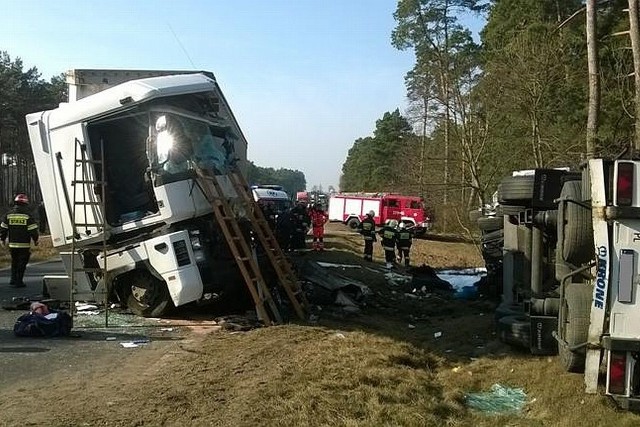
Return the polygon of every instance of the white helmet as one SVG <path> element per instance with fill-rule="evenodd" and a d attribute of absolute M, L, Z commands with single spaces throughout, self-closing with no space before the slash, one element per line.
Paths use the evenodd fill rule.
<path fill-rule="evenodd" d="M 400 222 L 398 226 L 400 229 L 404 229 L 406 226 L 407 225 L 403 222 Z"/>

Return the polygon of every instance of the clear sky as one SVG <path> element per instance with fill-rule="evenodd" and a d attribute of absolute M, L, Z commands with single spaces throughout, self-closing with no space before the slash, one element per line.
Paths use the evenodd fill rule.
<path fill-rule="evenodd" d="M 181 69 L 209 70 L 214 73 L 249 142 L 249 159 L 259 166 L 300 170 L 306 175 L 308 189 L 315 185 L 338 187 L 342 165 L 355 139 L 372 135 L 376 122 L 385 112 L 407 108 L 404 75 L 414 64 L 413 52 L 400 52 L 391 46 L 390 37 L 395 24 L 393 17 L 396 2 L 392 0 L 140 0 L 82 1 L 60 0 L 0 0 L 0 49 L 22 59 L 26 69 L 35 65 L 46 79 L 72 68 Z"/>

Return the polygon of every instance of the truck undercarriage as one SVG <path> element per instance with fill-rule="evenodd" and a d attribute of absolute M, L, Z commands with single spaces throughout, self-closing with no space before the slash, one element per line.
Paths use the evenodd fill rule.
<path fill-rule="evenodd" d="M 492 215 L 478 218 L 478 224 L 483 232 L 483 241 L 489 241 L 487 236 L 497 236 L 493 244 L 484 246 L 485 259 L 503 278 L 502 303 L 496 311 L 497 329 L 502 341 L 527 349 L 534 354 L 559 354 L 559 361 L 564 369 L 571 372 L 585 372 L 586 391 L 595 393 L 601 368 L 606 372 L 605 391 L 623 407 L 637 407 L 640 388 L 640 369 L 636 367 L 640 345 L 640 314 L 637 308 L 638 246 L 640 235 L 638 177 L 640 162 L 636 160 L 600 160 L 591 160 L 579 173 L 566 170 L 540 169 L 516 173 L 503 179 L 498 190 L 498 203 Z"/>

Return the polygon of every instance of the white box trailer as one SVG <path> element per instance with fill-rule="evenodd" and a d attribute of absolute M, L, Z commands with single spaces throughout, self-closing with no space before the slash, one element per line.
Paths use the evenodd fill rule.
<path fill-rule="evenodd" d="M 244 291 L 237 280 L 229 280 L 238 273 L 212 213 L 212 208 L 196 182 L 194 166 L 202 164 L 220 173 L 246 163 L 247 142 L 212 72 L 192 72 L 116 70 L 71 70 L 68 75 L 70 101 L 53 110 L 27 114 L 26 121 L 54 246 L 67 251 L 73 242 L 82 266 L 108 270 L 108 283 L 101 283 L 101 277 L 87 273 L 88 280 L 76 280 L 78 286 L 92 289 L 76 289 L 77 295 L 92 294 L 100 285 L 126 302 L 135 313 L 158 316 L 172 305 L 179 306 L 192 302 L 213 300 L 225 294 Z M 227 197 L 235 197 L 235 192 L 222 175 L 220 181 Z M 100 244 L 105 239 L 109 247 L 105 253 Z"/>

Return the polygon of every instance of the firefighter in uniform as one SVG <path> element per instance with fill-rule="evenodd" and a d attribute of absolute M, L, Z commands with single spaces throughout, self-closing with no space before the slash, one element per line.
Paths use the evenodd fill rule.
<path fill-rule="evenodd" d="M 305 249 L 305 237 L 311 221 L 304 203 L 299 201 L 295 207 L 291 211 L 293 225 L 293 229 L 291 245 L 292 249 Z"/>
<path fill-rule="evenodd" d="M 313 237 L 313 251 L 323 251 L 324 249 L 323 239 L 324 233 L 324 226 L 328 219 L 328 215 L 324 211 L 320 203 L 316 203 L 312 209 L 309 214 L 311 220 Z"/>
<path fill-rule="evenodd" d="M 396 242 L 398 250 L 398 262 L 402 262 L 404 256 L 404 263 L 405 267 L 410 267 L 410 259 L 409 255 L 412 242 L 412 235 L 411 231 L 407 228 L 405 223 L 400 222 L 396 234 Z"/>
<path fill-rule="evenodd" d="M 376 240 L 375 227 L 375 223 L 374 218 L 375 214 L 374 211 L 369 211 L 366 215 L 362 222 L 358 225 L 359 232 L 364 238 L 365 247 L 364 248 L 364 260 L 372 261 L 373 248 L 373 244 Z"/>
<path fill-rule="evenodd" d="M 396 242 L 396 234 L 397 220 L 389 220 L 387 224 L 378 232 L 382 237 L 382 244 L 385 254 L 386 268 L 389 269 L 393 267 L 396 260 L 395 250 Z"/>
<path fill-rule="evenodd" d="M 38 244 L 38 225 L 31 215 L 28 206 L 29 202 L 28 197 L 24 194 L 17 194 L 14 200 L 14 206 L 4 217 L 0 225 L 0 240 L 4 247 L 7 236 L 9 241 L 9 249 L 11 257 L 11 277 L 9 285 L 17 288 L 26 286 L 23 281 L 24 274 L 30 257 L 30 241 L 33 240 L 35 246 Z"/>
<path fill-rule="evenodd" d="M 292 218 L 291 209 L 287 209 L 279 214 L 277 218 L 276 217 L 275 232 L 276 238 L 281 248 L 285 251 L 290 251 L 293 249 L 292 244 L 292 235 L 294 228 L 294 226 Z"/>

